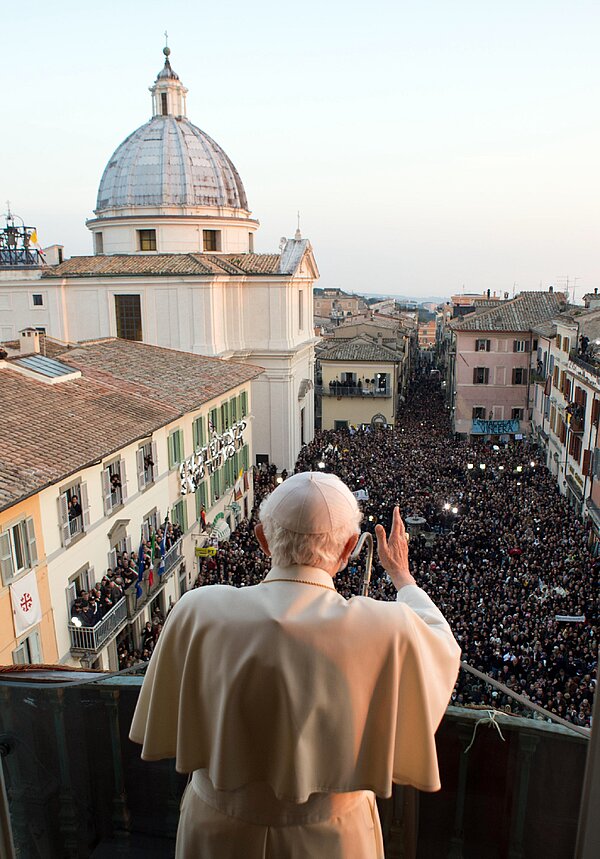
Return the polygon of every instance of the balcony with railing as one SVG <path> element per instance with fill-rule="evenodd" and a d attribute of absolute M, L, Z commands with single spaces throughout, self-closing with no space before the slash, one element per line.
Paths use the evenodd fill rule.
<path fill-rule="evenodd" d="M 124 596 L 93 626 L 83 626 L 80 621 L 68 623 L 72 653 L 86 652 L 97 653 L 113 638 L 122 630 L 127 621 L 127 610 L 126 597 Z"/>
<path fill-rule="evenodd" d="M 158 570 L 159 563 L 157 558 L 152 573 L 152 582 L 148 570 L 140 584 L 140 592 L 138 597 L 138 589 L 135 583 L 128 588 L 125 594 L 125 598 L 127 602 L 127 617 L 129 621 L 134 620 L 142 610 L 158 593 L 183 561 L 183 538 L 181 538 L 165 553 L 164 564 L 164 572 L 160 576 Z"/>
<path fill-rule="evenodd" d="M 388 398 L 392 396 L 392 388 L 389 386 L 382 387 L 366 386 L 351 386 L 336 384 L 332 385 L 319 385 L 315 386 L 315 392 L 318 396 L 341 397 L 360 397 L 367 398 L 380 397 Z"/>
<path fill-rule="evenodd" d="M 71 539 L 79 534 L 83 533 L 83 519 L 81 514 L 74 516 L 69 517 L 69 531 Z"/>
<path fill-rule="evenodd" d="M 142 762 L 139 747 L 126 739 L 142 680 L 130 670 L 117 675 L 54 671 L 0 674 L 0 748 L 16 855 L 26 857 L 114 857 L 173 857 L 180 799 L 187 778 L 175 771 L 173 761 Z M 543 718 L 525 718 L 508 712 L 450 706 L 436 735 L 442 790 L 432 794 L 395 784 L 391 799 L 378 801 L 387 859 L 572 859 L 598 859 L 593 846 L 585 851 L 586 838 L 600 837 L 593 801 L 594 791 L 600 790 L 600 774 L 594 771 L 594 741 L 586 729 L 555 724 Z M 583 780 L 589 748 L 588 773 Z"/>
<path fill-rule="evenodd" d="M 582 369 L 595 376 L 600 376 L 600 356 L 594 351 L 590 350 L 583 353 L 580 350 L 574 349 L 569 352 L 569 360 L 571 361 Z"/>

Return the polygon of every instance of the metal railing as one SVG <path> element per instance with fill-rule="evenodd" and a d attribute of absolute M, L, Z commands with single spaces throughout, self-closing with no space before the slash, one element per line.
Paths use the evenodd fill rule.
<path fill-rule="evenodd" d="M 183 536 L 166 552 L 164 561 L 165 569 L 162 575 L 158 576 L 158 567 L 159 559 L 155 559 L 152 577 L 152 584 L 150 584 L 149 573 L 145 572 L 144 579 L 140 582 L 141 592 L 138 597 L 135 581 L 127 590 L 125 596 L 127 607 L 126 611 L 128 620 L 133 620 L 143 608 L 156 594 L 170 577 L 178 566 L 183 560 Z"/>
<path fill-rule="evenodd" d="M 172 570 L 182 558 L 182 548 L 183 538 L 180 538 L 166 553 L 164 558 L 165 574 Z"/>
<path fill-rule="evenodd" d="M 68 625 L 71 644 L 71 651 L 85 651 L 96 652 L 102 649 L 108 641 L 118 633 L 125 624 L 127 619 L 127 609 L 125 596 L 123 596 L 103 618 L 92 627 L 79 626 L 69 621 Z"/>
<path fill-rule="evenodd" d="M 331 386 L 322 385 L 314 387 L 317 395 L 335 397 L 364 397 L 368 398 L 373 397 L 392 397 L 392 392 L 391 387 L 379 388 L 368 388 L 364 386 L 349 386 L 335 385 Z"/>
<path fill-rule="evenodd" d="M 69 519 L 69 529 L 71 538 L 75 536 L 80 533 L 83 533 L 83 524 L 82 515 L 78 515 Z"/>

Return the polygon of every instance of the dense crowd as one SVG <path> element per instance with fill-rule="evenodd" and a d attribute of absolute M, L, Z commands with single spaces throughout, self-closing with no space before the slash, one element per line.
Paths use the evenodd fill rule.
<path fill-rule="evenodd" d="M 418 583 L 424 587 L 446 615 L 469 664 L 554 713 L 582 726 L 590 723 L 598 643 L 598 578 L 600 563 L 593 555 L 591 534 L 558 491 L 555 479 L 538 460 L 538 448 L 523 441 L 505 445 L 451 439 L 447 409 L 435 385 L 421 380 L 403 407 L 395 429 L 323 432 L 301 452 L 297 469 L 318 469 L 321 465 L 339 475 L 353 490 L 366 489 L 370 499 L 363 504 L 365 529 L 372 530 L 378 521 L 389 527 L 392 506 L 399 504 L 403 517 L 423 517 L 428 531 L 413 538 L 410 545 L 411 566 Z M 476 704 L 515 709 L 513 700 L 462 671 L 453 697 L 457 704 Z M 396 594 L 378 565 L 374 565 L 371 593 L 375 598 L 392 599 Z M 337 588 L 346 596 L 358 592 L 361 571 L 350 568 L 338 577 Z M 558 621 L 556 615 L 581 618 L 586 620 Z"/>
<path fill-rule="evenodd" d="M 426 522 L 421 534 L 413 534 L 410 545 L 411 567 L 415 576 L 444 612 L 461 646 L 466 662 L 555 714 L 579 725 L 590 725 L 598 643 L 598 582 L 600 563 L 593 550 L 591 534 L 558 491 L 555 479 L 538 460 L 539 449 L 524 441 L 506 445 L 451 438 L 447 411 L 437 385 L 423 378 L 414 388 L 400 411 L 395 429 L 324 431 L 302 450 L 295 470 L 326 470 L 338 474 L 354 492 L 363 489 L 363 529 L 373 531 L 377 521 L 389 527 L 393 505 L 399 504 L 403 517 L 422 517 Z M 270 568 L 270 560 L 262 555 L 253 534 L 258 503 L 284 477 L 272 467 L 255 472 L 256 507 L 250 520 L 243 522 L 212 558 L 204 559 L 195 586 L 219 583 L 241 587 L 259 582 Z M 488 706 L 521 713 L 515 700 L 462 670 L 452 698 L 456 704 Z M 364 569 L 363 557 L 336 576 L 336 589 L 347 598 L 360 592 Z M 370 593 L 376 599 L 395 599 L 395 590 L 375 560 Z M 557 615 L 585 620 L 556 620 Z"/>

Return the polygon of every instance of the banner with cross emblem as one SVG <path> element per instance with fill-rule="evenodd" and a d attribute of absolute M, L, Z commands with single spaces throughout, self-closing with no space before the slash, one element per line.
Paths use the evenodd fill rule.
<path fill-rule="evenodd" d="M 42 615 L 35 571 L 31 571 L 16 582 L 10 585 L 10 590 L 15 632 L 17 638 L 35 624 L 40 622 Z"/>

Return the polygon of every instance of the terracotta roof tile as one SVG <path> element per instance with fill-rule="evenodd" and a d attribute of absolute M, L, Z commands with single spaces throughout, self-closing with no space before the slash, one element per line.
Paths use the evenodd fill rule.
<path fill-rule="evenodd" d="M 349 340 L 339 341 L 324 345 L 322 349 L 319 343 L 319 357 L 320 361 L 333 360 L 364 361 L 379 361 L 394 362 L 402 359 L 404 353 L 358 336 Z"/>
<path fill-rule="evenodd" d="M 81 370 L 82 378 L 51 385 L 27 377 L 5 365 L 0 368 L 0 399 L 3 404 L 3 420 L 0 426 L 0 510 L 9 507 L 17 501 L 115 452 L 233 388 L 261 374 L 261 368 L 131 342 L 112 339 L 82 344 L 61 356 L 61 360 Z"/>
<path fill-rule="evenodd" d="M 191 254 L 167 254 L 75 256 L 56 266 L 44 270 L 43 277 L 51 278 L 78 277 L 92 277 L 194 275 L 210 275 L 219 274 L 242 275 L 280 274 L 280 254 Z"/>
<path fill-rule="evenodd" d="M 503 302 L 500 306 L 473 313 L 450 323 L 450 327 L 457 331 L 528 331 L 534 326 L 558 314 L 565 305 L 565 297 L 563 293 L 535 292 L 523 292 L 510 301 Z"/>

